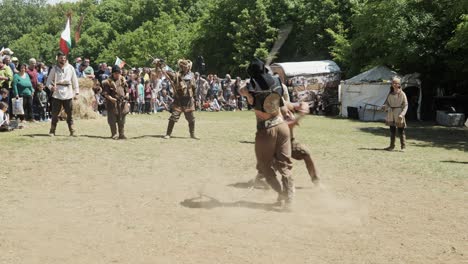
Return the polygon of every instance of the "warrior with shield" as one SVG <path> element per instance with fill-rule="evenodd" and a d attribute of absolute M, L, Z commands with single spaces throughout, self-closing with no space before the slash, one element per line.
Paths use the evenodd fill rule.
<path fill-rule="evenodd" d="M 255 59 L 250 64 L 247 71 L 251 78 L 249 84 L 240 88 L 241 95 L 246 97 L 249 104 L 253 106 L 257 121 L 257 130 L 255 140 L 255 150 L 257 161 L 257 167 L 258 173 L 264 176 L 267 182 L 278 194 L 277 203 L 288 207 L 291 205 L 295 190 L 291 172 L 292 165 L 291 154 L 291 139 L 290 130 L 282 115 L 282 108 L 286 107 L 282 98 L 285 92 L 279 79 L 272 76 L 261 60 Z M 277 179 L 274 166 L 281 176 L 281 183 Z"/>

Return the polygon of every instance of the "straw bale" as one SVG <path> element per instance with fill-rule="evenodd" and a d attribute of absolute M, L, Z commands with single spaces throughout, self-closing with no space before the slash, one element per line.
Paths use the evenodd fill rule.
<path fill-rule="evenodd" d="M 79 78 L 80 93 L 76 100 L 73 101 L 73 117 L 81 119 L 96 119 L 99 115 L 95 110 L 97 105 L 95 95 L 93 89 L 94 83 L 92 80 L 85 78 Z M 60 115 L 64 120 L 67 117 L 62 108 Z"/>

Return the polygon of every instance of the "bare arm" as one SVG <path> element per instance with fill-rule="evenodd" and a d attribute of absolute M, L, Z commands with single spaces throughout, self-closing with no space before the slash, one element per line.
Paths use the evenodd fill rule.
<path fill-rule="evenodd" d="M 252 95 L 252 94 L 249 93 L 245 84 L 239 88 L 239 94 L 241 94 L 241 95 L 246 97 L 248 102 L 248 104 L 253 105 L 254 101 L 254 99 Z"/>

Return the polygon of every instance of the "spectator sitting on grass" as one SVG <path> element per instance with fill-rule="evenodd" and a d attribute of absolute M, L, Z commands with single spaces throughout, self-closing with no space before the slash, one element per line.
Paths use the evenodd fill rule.
<path fill-rule="evenodd" d="M 237 107 L 237 103 L 236 96 L 233 94 L 232 93 L 227 104 L 226 105 L 226 109 L 229 111 L 235 111 Z"/>
<path fill-rule="evenodd" d="M 7 111 L 8 111 L 8 104 L 4 102 L 0 102 L 0 132 L 4 132 L 13 130 L 10 126 L 9 119 Z"/>
<path fill-rule="evenodd" d="M 167 90 L 162 90 L 161 93 L 158 104 L 158 112 L 164 111 L 165 110 L 170 112 L 172 103 L 174 101 L 172 97 L 171 97 L 167 94 Z"/>
<path fill-rule="evenodd" d="M 210 111 L 215 111 L 217 112 L 221 110 L 221 107 L 217 99 L 216 98 L 212 98 L 211 102 L 210 103 Z"/>

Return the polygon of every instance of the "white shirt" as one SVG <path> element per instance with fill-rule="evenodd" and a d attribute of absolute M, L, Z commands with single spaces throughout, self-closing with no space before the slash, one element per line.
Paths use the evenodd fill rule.
<path fill-rule="evenodd" d="M 55 83 L 57 90 L 53 93 L 52 97 L 57 99 L 64 100 L 72 99 L 75 94 L 79 94 L 79 88 L 78 79 L 76 75 L 75 69 L 68 63 L 66 63 L 63 68 L 63 69 L 56 65 L 51 69 L 46 84 L 50 89 Z"/>
<path fill-rule="evenodd" d="M 6 114 L 1 110 L 0 111 L 0 126 L 4 125 L 8 125 L 9 121 L 8 123 L 8 115 Z"/>

